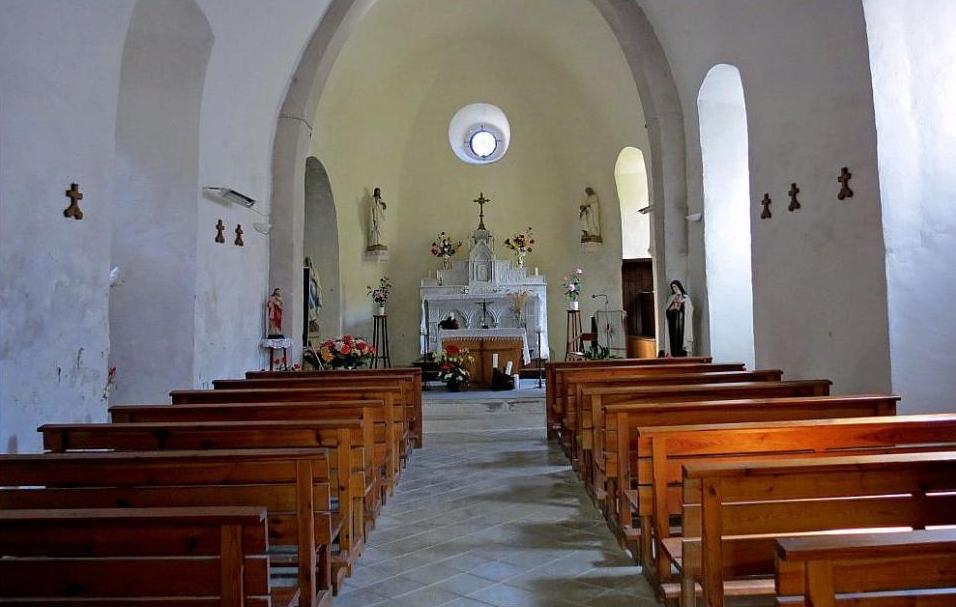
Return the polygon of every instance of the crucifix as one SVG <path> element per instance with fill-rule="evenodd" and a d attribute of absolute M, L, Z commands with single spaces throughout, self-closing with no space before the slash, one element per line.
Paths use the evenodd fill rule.
<path fill-rule="evenodd" d="M 763 206 L 763 210 L 760 216 L 760 219 L 768 219 L 772 217 L 772 213 L 770 207 L 772 201 L 769 195 L 769 193 L 765 193 L 763 199 L 760 204 Z"/>
<path fill-rule="evenodd" d="M 489 327 L 487 320 L 488 312 L 488 305 L 494 302 L 484 300 L 484 301 L 476 302 L 476 305 L 480 305 L 482 309 L 482 314 L 481 329 L 488 329 Z"/>
<path fill-rule="evenodd" d="M 73 218 L 76 220 L 82 220 L 84 216 L 83 212 L 79 207 L 79 201 L 83 199 L 84 195 L 80 193 L 78 184 L 72 183 L 69 190 L 66 190 L 65 194 L 71 201 L 70 205 L 63 211 L 64 217 Z"/>
<path fill-rule="evenodd" d="M 852 177 L 852 173 L 849 172 L 848 167 L 842 167 L 840 176 L 836 179 L 842 186 L 840 191 L 838 194 L 838 200 L 843 200 L 847 198 L 852 198 L 854 194 L 853 190 L 849 186 L 849 182 Z"/>
<path fill-rule="evenodd" d="M 483 219 L 484 219 L 483 208 L 485 204 L 486 204 L 492 201 L 484 197 L 483 192 L 481 192 L 478 199 L 472 200 L 480 206 L 480 222 L 478 228 L 480 230 L 486 230 L 486 228 Z"/>
<path fill-rule="evenodd" d="M 215 239 L 215 243 L 225 243 L 225 238 L 223 233 L 226 227 L 222 220 L 223 219 L 219 219 L 215 227 L 216 227 L 217 233 Z"/>
<path fill-rule="evenodd" d="M 242 229 L 241 224 L 237 224 L 235 232 L 236 236 L 234 244 L 238 246 L 244 246 L 243 235 L 244 233 Z"/>
<path fill-rule="evenodd" d="M 788 193 L 791 199 L 788 208 L 789 211 L 793 212 L 801 208 L 801 205 L 798 200 L 797 196 L 800 190 L 796 183 L 792 183 L 790 190 Z"/>

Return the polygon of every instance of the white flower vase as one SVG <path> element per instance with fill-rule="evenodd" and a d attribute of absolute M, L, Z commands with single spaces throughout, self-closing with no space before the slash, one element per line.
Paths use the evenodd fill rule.
<path fill-rule="evenodd" d="M 378 305 L 377 311 L 377 315 L 379 316 L 383 316 L 386 314 L 385 305 Z"/>
<path fill-rule="evenodd" d="M 520 270 L 525 267 L 525 258 L 528 252 L 522 251 L 517 251 L 517 266 Z"/>
<path fill-rule="evenodd" d="M 570 300 L 568 309 L 571 311 L 578 311 L 579 309 L 579 301 L 577 300 Z"/>

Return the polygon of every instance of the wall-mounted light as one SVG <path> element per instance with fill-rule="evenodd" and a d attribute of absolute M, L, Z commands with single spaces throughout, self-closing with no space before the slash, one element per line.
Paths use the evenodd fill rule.
<path fill-rule="evenodd" d="M 695 213 L 686 216 L 686 220 L 689 222 L 696 223 L 701 222 L 703 217 L 703 213 Z"/>
<path fill-rule="evenodd" d="M 251 209 L 255 205 L 256 200 L 230 188 L 222 187 L 204 186 L 203 191 L 228 201 Z"/>
<path fill-rule="evenodd" d="M 647 206 L 637 210 L 639 214 L 646 215 L 655 209 L 653 204 Z"/>

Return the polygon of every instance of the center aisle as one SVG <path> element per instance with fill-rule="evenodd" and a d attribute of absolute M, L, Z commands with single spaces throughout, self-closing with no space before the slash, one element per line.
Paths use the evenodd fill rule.
<path fill-rule="evenodd" d="M 530 397 L 506 402 L 500 397 L 467 402 L 458 398 L 443 403 L 438 394 L 424 403 L 425 448 L 416 451 L 395 492 L 384 507 L 365 553 L 334 603 L 335 607 L 395 606 L 504 607 L 547 606 L 636 607 L 657 605 L 650 588 L 618 545 L 559 450 L 548 446 L 544 433 L 544 400 Z M 485 430 L 480 428 L 518 428 Z"/>

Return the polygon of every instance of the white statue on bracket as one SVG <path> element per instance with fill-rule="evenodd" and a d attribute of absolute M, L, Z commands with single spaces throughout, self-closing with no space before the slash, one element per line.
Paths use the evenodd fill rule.
<path fill-rule="evenodd" d="M 603 241 L 601 233 L 601 226 L 600 203 L 598 196 L 592 188 L 589 186 L 585 188 L 586 198 L 583 203 L 579 205 L 579 218 L 581 234 L 580 241 L 586 248 L 599 246 Z"/>
<path fill-rule="evenodd" d="M 369 257 L 379 260 L 384 260 L 388 258 L 388 247 L 384 242 L 385 236 L 386 212 L 387 206 L 385 202 L 382 198 L 380 187 L 375 187 L 373 191 L 369 208 L 369 218 L 368 245 L 366 251 Z"/>

